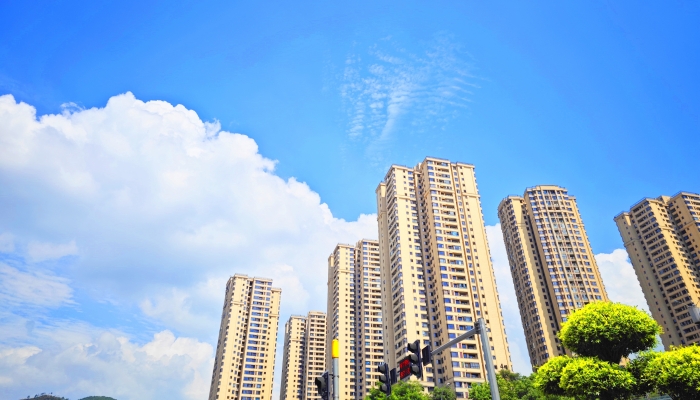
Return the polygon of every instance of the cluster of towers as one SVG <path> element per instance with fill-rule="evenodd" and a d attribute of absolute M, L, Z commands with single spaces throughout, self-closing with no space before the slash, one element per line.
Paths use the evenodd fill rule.
<path fill-rule="evenodd" d="M 376 368 L 384 362 L 393 367 L 408 354 L 407 345 L 416 341 L 436 348 L 474 327 L 479 317 L 486 321 L 490 350 L 496 369 L 513 369 L 473 165 L 429 157 L 413 168 L 393 164 L 376 190 L 378 229 L 378 240 L 362 239 L 353 244 L 337 244 L 328 259 L 327 304 L 325 312 L 311 311 L 305 316 L 292 316 L 285 325 L 282 386 L 279 400 L 315 400 L 319 398 L 312 381 L 331 365 L 331 341 L 338 338 L 339 400 L 363 400 L 380 376 Z M 556 336 L 570 314 L 591 302 L 609 300 L 574 196 L 561 186 L 544 185 L 528 188 L 522 196 L 507 196 L 497 208 L 531 363 L 535 369 L 550 358 L 568 353 Z M 654 318 L 664 327 L 663 343 L 665 347 L 700 342 L 700 330 L 691 320 L 689 308 L 700 304 L 700 259 L 696 250 L 700 245 L 700 195 L 679 192 L 676 196 L 642 200 L 615 219 Z M 228 283 L 209 399 L 270 400 L 279 310 L 279 289 L 269 288 L 270 280 L 236 275 Z M 466 398 L 471 385 L 485 381 L 486 372 L 481 343 L 474 338 L 463 341 L 435 357 L 431 366 L 424 368 L 422 379 L 425 388 L 450 385 L 459 398 Z"/>

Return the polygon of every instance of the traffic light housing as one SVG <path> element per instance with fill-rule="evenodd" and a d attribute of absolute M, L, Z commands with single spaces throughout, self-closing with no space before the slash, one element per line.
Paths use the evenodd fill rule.
<path fill-rule="evenodd" d="M 378 371 L 381 375 L 379 376 L 380 390 L 387 396 L 391 395 L 391 383 L 392 385 L 390 374 L 390 370 L 388 364 L 383 363 L 378 366 Z"/>
<path fill-rule="evenodd" d="M 329 400 L 329 376 L 328 372 L 324 372 L 323 374 L 315 379 L 315 383 L 319 394 L 323 400 Z"/>
<path fill-rule="evenodd" d="M 423 367 L 421 351 L 420 344 L 420 340 L 416 340 L 415 342 L 408 344 L 408 350 L 411 354 L 407 357 L 410 363 L 410 373 L 414 375 L 420 379 L 423 375 Z"/>
<path fill-rule="evenodd" d="M 426 365 L 432 363 L 432 349 L 431 345 L 428 344 L 427 346 L 423 348 L 421 353 L 422 355 L 422 365 Z"/>

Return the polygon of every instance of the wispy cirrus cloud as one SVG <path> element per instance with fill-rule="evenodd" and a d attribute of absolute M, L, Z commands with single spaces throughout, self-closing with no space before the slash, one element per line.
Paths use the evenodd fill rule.
<path fill-rule="evenodd" d="M 447 123 L 467 107 L 473 91 L 477 86 L 470 57 L 448 34 L 436 34 L 431 41 L 419 47 L 417 51 L 408 50 L 391 37 L 386 37 L 370 47 L 366 52 L 357 52 L 347 57 L 340 90 L 348 120 L 347 134 L 351 139 L 365 143 L 367 147 L 367 155 L 375 161 L 379 161 L 382 150 L 393 140 L 397 138 L 399 129 L 413 133 L 421 133 L 428 129 L 435 130 L 444 129 Z"/>

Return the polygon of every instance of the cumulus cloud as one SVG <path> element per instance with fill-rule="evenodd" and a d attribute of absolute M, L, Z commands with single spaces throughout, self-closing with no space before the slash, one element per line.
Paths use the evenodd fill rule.
<path fill-rule="evenodd" d="M 649 308 L 645 299 L 632 265 L 629 260 L 626 250 L 622 249 L 616 249 L 611 253 L 599 253 L 595 257 L 600 271 L 610 300 L 636 306 L 643 310 L 649 312 Z"/>
<path fill-rule="evenodd" d="M 81 397 L 87 395 L 105 395 L 121 399 L 156 400 L 167 398 L 202 399 L 208 395 L 209 382 L 213 360 L 213 346 L 188 337 L 177 337 L 167 330 L 154 334 L 150 341 L 142 345 L 137 344 L 118 332 L 105 331 L 85 326 L 74 326 L 69 329 L 62 327 L 52 327 L 35 332 L 35 345 L 23 345 L 0 348 L 0 387 L 7 398 L 20 398 L 26 396 L 26 388 L 35 388 L 39 391 L 53 392 L 68 397 Z"/>
<path fill-rule="evenodd" d="M 3 247 L 32 262 L 56 260 L 45 264 L 56 272 L 39 272 L 30 266 L 2 270 L 11 279 L 44 279 L 50 288 L 44 304 L 64 304 L 72 298 L 70 286 L 80 291 L 81 302 L 98 302 L 122 309 L 137 309 L 142 313 L 127 321 L 113 321 L 115 325 L 137 324 L 142 318 L 179 334 L 214 343 L 216 337 L 225 281 L 235 273 L 269 277 L 282 289 L 282 318 L 325 304 L 327 257 L 337 242 L 353 243 L 361 237 L 376 238 L 376 215 L 360 215 L 355 222 L 335 218 L 316 192 L 295 178 L 283 179 L 275 174 L 276 162 L 260 155 L 256 141 L 245 135 L 223 131 L 218 123 L 203 122 L 193 110 L 161 101 L 142 102 L 128 93 L 110 98 L 105 107 L 86 109 L 66 106 L 60 114 L 37 116 L 33 106 L 16 101 L 11 95 L 0 96 L 0 204 L 0 231 L 7 235 Z M 26 299 L 16 288 L 5 289 L 4 296 Z M 103 317 L 86 312 L 81 318 L 88 322 Z M 45 349 L 30 340 L 26 345 Z M 24 331 L 20 325 L 12 331 Z"/>

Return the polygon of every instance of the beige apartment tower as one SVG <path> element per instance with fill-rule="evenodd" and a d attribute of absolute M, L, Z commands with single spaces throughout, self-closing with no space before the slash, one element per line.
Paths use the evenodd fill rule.
<path fill-rule="evenodd" d="M 331 341 L 337 338 L 340 344 L 339 365 L 340 387 L 339 400 L 363 399 L 377 380 L 376 366 L 383 362 L 382 320 L 381 298 L 378 243 L 374 240 L 362 239 L 354 245 L 346 244 L 338 244 L 328 259 L 328 282 L 326 346 L 326 365 L 331 366 Z"/>
<path fill-rule="evenodd" d="M 496 367 L 512 369 L 512 365 L 493 271 L 473 165 L 429 157 L 413 168 L 393 165 L 376 190 L 377 199 L 382 293 L 382 311 L 384 326 L 384 351 L 387 362 L 393 368 L 401 358 L 407 355 L 407 344 L 420 339 L 422 347 L 430 343 L 434 348 L 471 329 L 479 318 L 484 318 L 490 330 L 489 338 Z M 486 372 L 480 343 L 475 339 L 464 341 L 435 358 L 432 365 L 424 369 L 424 384 L 431 389 L 435 384 L 454 388 L 458 398 L 466 398 L 471 384 L 486 381 Z"/>
<path fill-rule="evenodd" d="M 280 395 L 280 400 L 315 400 L 320 399 L 313 381 L 325 371 L 325 313 L 318 311 L 311 311 L 305 316 L 291 316 L 285 326 L 285 331 L 283 359 L 282 384 Z"/>
<path fill-rule="evenodd" d="M 303 375 L 303 391 L 304 395 L 303 400 L 321 400 L 314 382 L 316 377 L 321 376 L 326 369 L 326 313 L 318 311 L 311 311 L 307 314 L 304 340 Z"/>
<path fill-rule="evenodd" d="M 574 197 L 563 187 L 548 185 L 529 187 L 522 196 L 509 196 L 500 202 L 498 212 L 528 349 L 532 367 L 537 368 L 553 357 L 568 353 L 556 337 L 561 326 L 572 312 L 594 301 L 609 301 Z"/>
<path fill-rule="evenodd" d="M 271 279 L 252 277 L 236 274 L 227 281 L 226 290 L 215 360 L 210 389 L 209 400 L 222 399 L 253 400 L 271 400 L 277 335 L 278 330 L 281 289 L 273 288 Z"/>
<path fill-rule="evenodd" d="M 355 246 L 355 329 L 356 337 L 355 348 L 356 370 L 356 398 L 360 400 L 367 396 L 380 375 L 377 371 L 377 366 L 384 362 L 384 357 L 382 321 L 380 261 L 378 241 L 362 239 Z"/>
<path fill-rule="evenodd" d="M 292 315 L 285 325 L 285 330 L 283 356 L 283 366 L 281 383 L 280 400 L 303 400 L 303 372 L 305 349 L 304 343 L 306 327 L 306 317 L 302 316 Z"/>
<path fill-rule="evenodd" d="M 664 329 L 661 339 L 666 351 L 672 346 L 686 345 L 700 342 L 700 329 L 691 321 L 689 309 L 694 306 L 700 306 L 700 205 L 700 194 L 681 192 L 671 197 L 665 196 L 644 199 L 632 206 L 628 212 L 623 212 L 614 218 L 653 317 Z"/>

